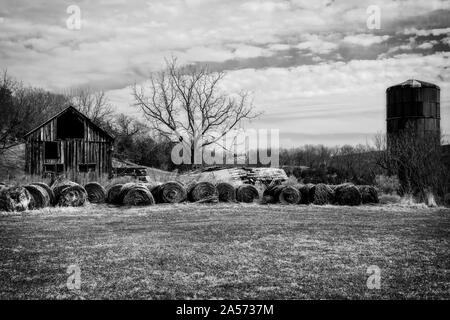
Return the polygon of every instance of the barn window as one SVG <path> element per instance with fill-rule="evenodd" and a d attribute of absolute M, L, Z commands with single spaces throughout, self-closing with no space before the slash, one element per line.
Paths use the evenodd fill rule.
<path fill-rule="evenodd" d="M 45 142 L 44 147 L 44 155 L 45 159 L 58 159 L 58 143 L 56 142 Z"/>
<path fill-rule="evenodd" d="M 44 172 L 49 172 L 60 173 L 64 172 L 64 164 L 44 164 Z"/>
<path fill-rule="evenodd" d="M 78 115 L 72 112 L 66 112 L 57 119 L 57 139 L 84 139 L 84 124 Z"/>
<path fill-rule="evenodd" d="M 85 164 L 79 164 L 79 172 L 84 172 L 82 173 L 90 172 L 94 172 L 96 169 L 96 164 L 94 163 L 89 163 Z"/>

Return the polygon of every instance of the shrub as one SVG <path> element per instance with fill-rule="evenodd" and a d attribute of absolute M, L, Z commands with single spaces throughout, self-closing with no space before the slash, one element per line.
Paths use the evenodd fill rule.
<path fill-rule="evenodd" d="M 342 205 L 346 205 L 353 206 L 360 205 L 362 200 L 361 198 L 361 194 L 356 186 L 352 184 L 341 184 L 343 185 L 338 185 L 335 190 L 335 199 L 338 204 Z"/>
<path fill-rule="evenodd" d="M 445 205 L 450 207 L 450 193 L 448 193 L 444 195 L 444 203 Z"/>
<path fill-rule="evenodd" d="M 401 198 L 399 195 L 393 194 L 383 194 L 379 196 L 379 203 L 382 204 L 397 204 L 401 202 Z"/>
<path fill-rule="evenodd" d="M 393 176 L 377 175 L 375 181 L 376 179 L 376 186 L 382 193 L 387 194 L 397 194 L 400 189 L 400 184 L 399 180 L 397 176 Z"/>
<path fill-rule="evenodd" d="M 358 186 L 358 188 L 361 194 L 362 202 L 364 204 L 370 204 L 379 203 L 378 192 L 375 187 L 367 185 L 362 185 L 364 186 Z"/>

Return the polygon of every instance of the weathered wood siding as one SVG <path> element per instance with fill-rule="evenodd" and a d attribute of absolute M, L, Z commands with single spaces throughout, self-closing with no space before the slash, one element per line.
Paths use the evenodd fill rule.
<path fill-rule="evenodd" d="M 89 121 L 79 116 L 78 120 L 83 122 L 84 126 L 84 139 L 58 139 L 57 132 L 58 118 L 54 118 L 49 122 L 40 127 L 26 137 L 25 160 L 26 170 L 27 174 L 40 175 L 44 173 L 44 165 L 49 164 L 64 164 L 64 172 L 80 173 L 79 164 L 96 164 L 95 174 L 99 175 L 112 173 L 112 150 L 113 140 L 103 132 L 97 128 Z M 45 159 L 45 142 L 56 142 L 58 146 L 58 159 Z"/>

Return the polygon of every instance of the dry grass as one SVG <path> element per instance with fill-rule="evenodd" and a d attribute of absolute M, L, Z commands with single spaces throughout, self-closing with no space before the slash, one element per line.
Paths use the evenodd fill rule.
<path fill-rule="evenodd" d="M 87 298 L 135 299 L 190 298 L 259 298 L 263 299 L 342 298 L 402 298 L 450 298 L 450 209 L 409 208 L 396 205 L 348 207 L 326 206 L 295 206 L 244 204 L 219 204 L 215 205 L 178 204 L 153 206 L 141 208 L 121 208 L 104 205 L 90 205 L 84 208 L 53 208 L 19 214 L 0 215 L 0 298 L 32 299 L 37 298 L 66 299 Z M 81 269 L 81 291 L 69 291 L 66 286 L 68 265 L 77 264 Z M 381 267 L 381 290 L 370 290 L 366 288 L 367 268 L 370 264 Z"/>

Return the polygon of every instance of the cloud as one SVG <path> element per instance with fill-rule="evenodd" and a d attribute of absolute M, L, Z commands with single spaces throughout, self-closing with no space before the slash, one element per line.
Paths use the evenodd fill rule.
<path fill-rule="evenodd" d="M 379 36 L 371 34 L 359 34 L 355 35 L 349 35 L 344 37 L 343 41 L 350 44 L 364 46 L 366 47 L 374 44 L 378 44 L 387 40 L 390 37 L 387 35 Z"/>
<path fill-rule="evenodd" d="M 305 37 L 306 40 L 296 45 L 296 49 L 297 48 L 301 50 L 308 50 L 314 53 L 323 54 L 327 54 L 331 52 L 332 51 L 337 49 L 338 45 L 337 43 L 326 41 L 322 39 L 317 35 L 309 35 Z"/>
<path fill-rule="evenodd" d="M 432 40 L 428 42 L 424 42 L 417 46 L 417 48 L 425 50 L 432 49 L 437 43 L 438 45 L 438 41 L 434 40 Z"/>
<path fill-rule="evenodd" d="M 445 69 L 450 58 L 450 52 L 441 52 L 426 56 L 418 54 L 403 54 L 379 60 L 355 60 L 347 62 L 322 62 L 316 65 L 305 65 L 287 68 L 243 69 L 228 72 L 220 89 L 230 92 L 237 92 L 243 89 L 252 92 L 255 106 L 264 113 L 258 120 L 245 124 L 249 128 L 280 129 L 281 145 L 290 146 L 306 143 L 322 143 L 330 145 L 346 143 L 366 143 L 374 133 L 385 131 L 385 91 L 387 87 L 400 83 L 410 78 L 414 78 L 438 84 L 441 88 L 441 113 L 442 119 L 450 118 L 450 76 Z M 128 105 L 130 90 L 126 89 L 113 91 L 114 103 L 121 100 L 124 104 L 123 110 L 131 110 Z M 450 132 L 450 123 L 443 120 L 441 125 L 444 132 Z M 297 139 L 290 133 L 297 133 Z"/>
<path fill-rule="evenodd" d="M 68 2 L 52 0 L 2 0 L 0 11 L 0 68 L 7 68 L 10 73 L 26 83 L 54 90 L 83 85 L 108 90 L 121 110 L 129 110 L 128 106 L 132 101 L 128 88 L 131 83 L 145 81 L 149 73 L 160 69 L 164 64 L 164 58 L 176 55 L 181 63 L 209 63 L 217 70 L 230 70 L 226 83 L 226 90 L 248 89 L 254 91 L 256 101 L 276 122 L 267 117 L 251 125 L 276 125 L 290 131 L 300 130 L 306 134 L 320 134 L 319 130 L 344 134 L 350 132 L 361 133 L 383 128 L 384 90 L 386 86 L 414 76 L 420 79 L 424 74 L 430 82 L 439 82 L 445 89 L 449 80 L 443 66 L 448 66 L 448 52 L 450 48 L 448 17 L 450 13 L 447 0 L 405 1 L 378 0 L 382 15 L 381 30 L 372 32 L 366 26 L 367 15 L 366 9 L 374 0 L 322 1 L 296 0 L 155 0 L 144 2 L 140 0 L 79 1 L 83 22 L 81 30 L 73 31 L 66 28 Z"/>
<path fill-rule="evenodd" d="M 408 35 L 424 36 L 428 36 L 432 35 L 433 36 L 446 35 L 450 34 L 450 28 L 428 29 L 430 30 L 419 30 L 415 28 L 408 28 L 402 31 L 403 34 Z"/>

